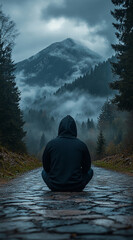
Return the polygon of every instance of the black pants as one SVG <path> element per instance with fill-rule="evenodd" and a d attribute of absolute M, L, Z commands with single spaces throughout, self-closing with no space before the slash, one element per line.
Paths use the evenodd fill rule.
<path fill-rule="evenodd" d="M 82 191 L 92 178 L 93 176 L 93 170 L 91 167 L 90 169 L 87 173 L 82 175 L 82 186 L 80 188 L 76 188 L 76 187 L 75 185 L 75 189 L 71 191 Z M 43 169 L 42 173 L 42 177 L 47 186 L 51 189 L 51 187 L 49 181 L 49 177 L 47 173 L 46 173 L 44 169 Z M 53 188 L 53 191 L 57 191 L 57 190 L 54 190 Z M 65 191 L 65 189 L 62 190 Z M 59 189 L 58 192 L 59 191 L 60 191 Z M 66 191 L 68 191 L 67 189 Z"/>

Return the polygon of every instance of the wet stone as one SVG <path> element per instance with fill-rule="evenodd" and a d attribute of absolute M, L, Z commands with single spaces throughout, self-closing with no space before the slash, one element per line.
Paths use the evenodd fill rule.
<path fill-rule="evenodd" d="M 13 237 L 11 236 L 7 239 L 11 240 L 21 240 L 19 239 L 26 240 L 66 240 L 70 239 L 70 235 L 68 234 L 52 234 L 45 232 L 40 232 L 40 234 L 36 233 L 26 234 L 20 234 L 22 235 L 16 234 L 17 235 Z M 6 240 L 7 238 L 3 239 L 1 240 Z"/>
<path fill-rule="evenodd" d="M 116 235 L 120 235 L 123 236 L 121 235 L 132 236 L 133 238 L 133 229 L 120 229 L 122 230 L 118 230 L 113 233 Z"/>
<path fill-rule="evenodd" d="M 125 216 L 127 215 L 119 215 L 113 216 L 109 216 L 110 219 L 113 219 L 118 222 L 122 224 L 126 224 L 132 227 L 133 229 L 133 212 L 131 212 L 130 215 Z"/>
<path fill-rule="evenodd" d="M 94 219 L 96 220 L 92 220 L 91 223 L 94 224 L 109 228 L 121 229 L 125 229 L 129 227 L 129 226 L 127 223 L 126 225 L 121 223 L 117 223 L 114 221 L 110 219 Z"/>
<path fill-rule="evenodd" d="M 128 238 L 125 236 L 121 236 L 115 235 L 117 236 L 113 235 L 92 235 L 88 234 L 90 235 L 84 235 L 82 239 L 80 236 L 75 239 L 80 240 L 89 240 L 87 239 L 94 240 L 132 240 L 132 237 L 128 237 Z"/>
<path fill-rule="evenodd" d="M 88 234 L 102 234 L 102 233 L 104 234 L 110 231 L 109 230 L 109 229 L 99 226 L 86 224 L 75 224 L 77 225 L 72 225 L 66 226 L 56 227 L 56 229 L 52 228 L 48 230 L 55 232 L 53 231 L 60 233 L 64 233 L 62 232 L 69 233 L 73 233 Z"/>
<path fill-rule="evenodd" d="M 24 222 L 20 221 L 10 221 L 6 220 L 8 221 L 2 221 L 4 222 L 0 224 L 1 229 L 0 231 L 3 232 L 11 231 L 9 232 L 13 231 L 17 231 L 21 232 L 26 231 L 30 231 L 28 230 L 32 228 L 33 230 L 35 226 L 32 222 L 22 221 Z"/>
<path fill-rule="evenodd" d="M 105 216 L 117 214 L 116 210 L 114 214 L 114 208 L 108 207 L 99 206 L 97 207 L 93 207 L 92 210 L 94 212 L 105 215 Z"/>
<path fill-rule="evenodd" d="M 133 177 L 100 168 L 94 168 L 95 175 L 83 192 L 51 192 L 44 183 L 41 177 L 41 169 L 37 169 L 29 172 L 11 181 L 11 182 L 0 187 L 0 239 L 5 240 L 61 240 L 77 239 L 82 240 L 88 239 L 93 240 L 128 240 L 133 239 Z"/>

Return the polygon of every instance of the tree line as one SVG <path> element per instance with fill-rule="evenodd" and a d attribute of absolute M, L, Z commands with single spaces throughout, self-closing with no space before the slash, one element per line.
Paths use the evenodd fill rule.
<path fill-rule="evenodd" d="M 88 73 L 76 79 L 71 83 L 66 83 L 56 91 L 55 95 L 59 95 L 62 94 L 67 91 L 70 92 L 72 92 L 76 90 L 79 91 L 83 91 L 92 95 L 94 95 L 102 97 L 112 95 L 113 91 L 110 87 L 109 85 L 115 78 L 113 75 L 111 67 L 111 62 L 116 62 L 116 57 L 111 57 L 113 58 L 109 59 L 108 60 L 98 64 Z"/>

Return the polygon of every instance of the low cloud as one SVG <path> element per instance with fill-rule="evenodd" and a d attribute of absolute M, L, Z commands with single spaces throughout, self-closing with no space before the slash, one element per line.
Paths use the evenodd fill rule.
<path fill-rule="evenodd" d="M 24 77 L 23 72 L 22 72 L 17 75 L 16 79 L 17 85 L 21 93 L 21 98 L 20 105 L 23 110 L 27 108 L 31 108 L 36 110 L 40 110 L 41 109 L 46 111 L 49 116 L 54 116 L 57 120 L 62 118 L 67 115 L 71 115 L 72 116 L 78 121 L 83 122 L 81 121 L 85 121 L 89 118 L 93 118 L 95 122 L 96 121 L 102 106 L 105 101 L 106 98 L 104 97 L 93 96 L 84 92 L 80 91 L 66 92 L 60 95 L 53 94 L 57 91 L 58 87 L 55 87 L 46 85 L 42 87 L 36 86 L 30 86 L 25 83 L 26 78 Z"/>

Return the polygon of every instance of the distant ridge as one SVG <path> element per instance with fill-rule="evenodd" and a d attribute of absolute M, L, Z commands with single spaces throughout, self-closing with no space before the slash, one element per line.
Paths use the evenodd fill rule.
<path fill-rule="evenodd" d="M 56 86 L 60 86 L 67 82 L 71 82 L 78 77 L 90 71 L 90 69 L 100 62 L 102 61 L 102 57 L 85 46 L 79 42 L 70 38 L 68 38 L 60 42 L 56 42 L 47 47 L 36 54 L 27 59 L 17 63 L 17 68 L 16 73 L 18 74 L 23 73 L 23 80 L 26 84 L 31 85 L 35 85 L 42 86 L 46 85 Z"/>

